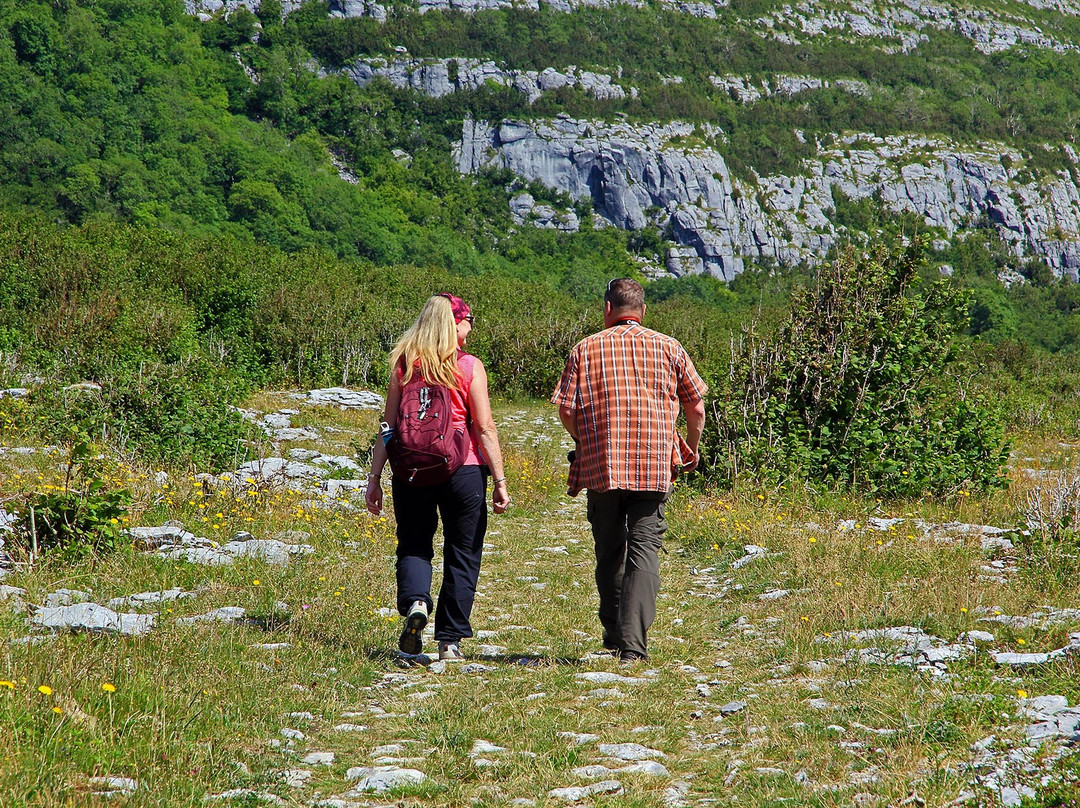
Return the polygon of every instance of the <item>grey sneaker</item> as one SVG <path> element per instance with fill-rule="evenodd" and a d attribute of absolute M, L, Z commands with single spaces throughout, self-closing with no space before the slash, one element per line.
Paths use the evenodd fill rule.
<path fill-rule="evenodd" d="M 399 639 L 399 650 L 408 655 L 419 655 L 422 650 L 422 633 L 427 624 L 428 618 L 428 609 L 425 602 L 418 600 L 413 603 L 406 616 L 404 626 Z"/>
<path fill-rule="evenodd" d="M 440 641 L 438 644 L 438 653 L 440 661 L 453 662 L 461 662 L 466 659 L 460 650 L 458 641 Z"/>

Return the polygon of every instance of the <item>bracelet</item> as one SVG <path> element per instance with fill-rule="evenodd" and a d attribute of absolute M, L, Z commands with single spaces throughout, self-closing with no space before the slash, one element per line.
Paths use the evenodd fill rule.
<path fill-rule="evenodd" d="M 494 484 L 498 484 L 504 482 L 506 482 L 507 478 L 505 476 L 500 478 L 492 480 Z"/>
<path fill-rule="evenodd" d="M 381 480 L 381 474 L 378 474 L 370 473 L 369 472 L 368 479 L 376 479 Z"/>

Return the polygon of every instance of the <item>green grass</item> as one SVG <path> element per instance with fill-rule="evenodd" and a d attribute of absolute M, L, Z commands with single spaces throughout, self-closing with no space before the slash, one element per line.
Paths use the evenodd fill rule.
<path fill-rule="evenodd" d="M 1078 624 L 1015 631 L 978 621 L 980 607 L 1023 616 L 1042 606 L 1075 606 L 1077 587 L 1048 589 L 1021 567 L 1004 586 L 979 577 L 985 557 L 975 536 L 937 542 L 904 524 L 887 533 L 863 530 L 868 516 L 917 516 L 927 520 L 1016 525 L 1024 480 L 989 501 L 972 497 L 895 504 L 765 490 L 709 493 L 681 485 L 669 508 L 670 529 L 649 665 L 621 671 L 610 658 L 589 658 L 600 646 L 590 538 L 582 503 L 563 494 L 564 446 L 554 413 L 545 405 L 496 404 L 514 504 L 507 516 L 492 517 L 473 624 L 496 634 L 464 643 L 466 655 L 491 670 L 401 668 L 395 652 L 399 618 L 383 616 L 394 597 L 392 518 L 302 508 L 303 494 L 263 491 L 252 497 L 204 491 L 190 470 L 172 469 L 167 487 L 153 483 L 153 469 L 112 463 L 108 480 L 134 491 L 131 525 L 179 519 L 192 531 L 224 542 L 242 528 L 263 539 L 285 530 L 304 530 L 316 551 L 283 568 L 248 559 L 217 569 L 163 561 L 131 551 L 71 565 L 47 557 L 3 581 L 26 589 L 32 603 L 61 587 L 91 591 L 95 600 L 178 586 L 196 596 L 160 605 L 155 629 L 142 639 L 68 634 L 37 645 L 9 641 L 28 635 L 24 617 L 0 606 L 0 680 L 0 745 L 0 806 L 104 805 L 90 787 L 90 776 L 133 776 L 141 786 L 122 805 L 204 806 L 205 795 L 246 788 L 301 806 L 348 791 L 347 769 L 371 764 L 374 750 L 390 744 L 429 780 L 385 795 L 353 798 L 358 804 L 501 806 L 520 796 L 556 805 L 548 790 L 591 782 L 571 774 L 576 767 L 612 761 L 560 733 L 593 733 L 601 743 L 639 743 L 662 752 L 670 777 L 617 773 L 625 792 L 589 797 L 593 806 L 661 806 L 673 781 L 684 781 L 689 804 L 848 806 L 860 792 L 875 805 L 897 805 L 915 791 L 930 805 L 946 805 L 967 787 L 971 744 L 990 735 L 1020 740 L 1019 691 L 1080 699 L 1080 671 L 1074 659 L 1020 672 L 997 668 L 986 650 L 949 666 L 950 677 L 839 659 L 858 643 L 821 641 L 825 634 L 909 624 L 950 641 L 966 630 L 983 627 L 996 635 L 994 650 L 1047 650 L 1061 646 Z M 6 457 L 0 472 L 0 497 L 11 507 L 25 492 L 56 481 L 57 456 Z M 373 431 L 377 416 L 301 407 L 300 423 Z M 223 606 L 243 606 L 250 619 L 243 625 L 179 624 L 178 619 Z M 507 748 L 485 768 L 469 754 L 478 738 Z M 639 684 L 583 682 L 578 675 L 593 670 L 641 678 Z M 771 555 L 733 571 L 745 543 L 766 547 Z M 290 789 L 276 773 L 300 768 L 313 771 L 305 787 Z M 302 766 L 297 757 L 310 751 L 335 751 L 332 766 Z M 322 451 L 342 452 L 342 433 L 325 433 Z M 733 699 L 748 703 L 744 711 L 721 718 L 719 707 Z M 285 750 L 282 728 L 300 729 L 306 737 Z M 262 394 L 256 404 L 268 411 L 284 405 L 279 396 Z M 761 601 L 757 595 L 780 587 L 791 591 L 783 600 Z M 479 656 L 482 643 L 505 648 L 492 658 Z M 364 725 L 361 732 L 335 732 L 341 723 Z M 837 530 L 840 519 L 855 519 L 859 529 Z M 1031 446 L 1019 455 L 1043 456 L 1046 446 Z M 310 711 L 313 722 L 288 716 Z"/>

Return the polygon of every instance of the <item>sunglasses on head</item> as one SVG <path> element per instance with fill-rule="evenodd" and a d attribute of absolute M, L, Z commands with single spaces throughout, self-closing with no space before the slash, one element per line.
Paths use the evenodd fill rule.
<path fill-rule="evenodd" d="M 606 294 L 610 294 L 612 290 L 613 284 L 619 281 L 631 280 L 633 279 L 622 277 L 624 278 L 613 278 L 608 282 L 606 290 Z"/>
<path fill-rule="evenodd" d="M 471 325 L 475 323 L 475 316 L 471 314 L 466 314 L 462 319 L 469 322 Z"/>

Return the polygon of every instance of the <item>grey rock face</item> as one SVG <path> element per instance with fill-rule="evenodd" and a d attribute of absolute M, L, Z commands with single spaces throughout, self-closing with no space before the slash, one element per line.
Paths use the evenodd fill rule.
<path fill-rule="evenodd" d="M 1040 255 L 1057 274 L 1076 279 L 1080 273 L 1080 189 L 1066 176 L 1021 182 L 1022 156 L 999 144 L 967 146 L 925 137 L 879 137 L 868 134 L 847 135 L 819 148 L 817 160 L 805 161 L 802 176 L 759 177 L 753 186 L 732 177 L 721 154 L 723 133 L 679 122 L 645 125 L 612 124 L 561 117 L 546 121 L 465 122 L 455 156 L 460 172 L 469 173 L 492 167 L 505 168 L 526 179 L 541 182 L 576 199 L 589 199 L 601 219 L 622 228 L 669 227 L 679 248 L 668 256 L 668 269 L 676 274 L 705 272 L 728 280 L 743 270 L 745 259 L 769 259 L 785 265 L 817 261 L 836 241 L 838 233 L 830 221 L 834 191 L 856 200 L 878 196 L 895 213 L 912 213 L 951 236 L 977 219 L 987 219 L 1017 256 Z M 791 90 L 806 91 L 804 80 L 792 78 Z"/>

